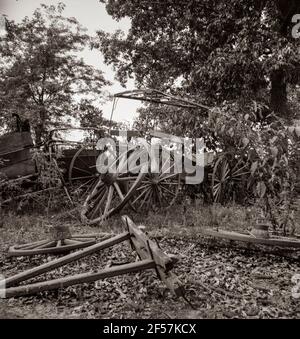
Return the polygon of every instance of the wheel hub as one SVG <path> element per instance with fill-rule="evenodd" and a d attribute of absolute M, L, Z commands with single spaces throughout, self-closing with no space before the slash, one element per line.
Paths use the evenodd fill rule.
<path fill-rule="evenodd" d="M 117 178 L 116 174 L 108 173 L 104 174 L 103 174 L 101 178 L 104 183 L 108 185 L 112 185 L 115 181 L 116 183 Z"/>

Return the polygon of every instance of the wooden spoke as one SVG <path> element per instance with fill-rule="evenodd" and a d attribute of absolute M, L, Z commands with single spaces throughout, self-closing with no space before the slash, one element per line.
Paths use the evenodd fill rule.
<path fill-rule="evenodd" d="M 28 256 L 48 254 L 58 254 L 90 246 L 96 243 L 95 239 L 86 239 L 86 241 L 81 241 L 65 239 L 54 241 L 48 240 L 44 240 L 31 245 L 26 248 L 21 248 L 18 246 L 11 246 L 8 252 L 8 256 Z M 37 243 L 41 243 L 38 246 Z"/>
<path fill-rule="evenodd" d="M 114 190 L 112 186 L 110 186 L 109 189 L 107 200 L 104 211 L 104 217 L 108 214 L 110 207 L 112 203 L 112 201 Z"/>
<path fill-rule="evenodd" d="M 92 241 L 95 239 L 93 238 L 86 238 L 72 237 L 72 240 L 78 241 L 79 242 L 83 242 Z"/>
<path fill-rule="evenodd" d="M 145 196 L 141 205 L 141 207 L 143 207 L 147 199 L 150 195 L 152 192 L 153 191 L 149 189 L 145 195 Z"/>
<path fill-rule="evenodd" d="M 161 181 L 170 179 L 178 177 L 178 173 L 173 174 L 169 175 L 168 175 L 164 177 L 163 176 L 160 180 L 161 183 Z"/>
<path fill-rule="evenodd" d="M 75 169 L 78 171 L 88 174 L 89 176 L 89 178 L 91 173 L 88 171 L 78 167 L 74 166 L 74 170 Z M 75 180 L 75 178 L 72 179 Z"/>
<path fill-rule="evenodd" d="M 80 157 L 78 157 L 78 160 L 83 164 L 87 167 L 85 168 L 89 168 L 89 165 Z"/>
<path fill-rule="evenodd" d="M 70 239 L 65 239 L 64 241 L 66 245 L 78 245 L 80 242 L 73 239 L 72 240 Z"/>
<path fill-rule="evenodd" d="M 175 167 L 175 163 L 173 163 L 167 170 L 163 170 L 162 168 L 162 172 L 160 176 L 162 178 L 164 178 L 165 175 L 170 174 L 171 174 L 171 170 Z"/>
<path fill-rule="evenodd" d="M 116 190 L 122 202 L 124 200 L 124 196 L 117 182 L 116 182 L 112 185 L 114 185 L 114 187 Z"/>
<path fill-rule="evenodd" d="M 150 190 L 150 186 L 149 188 L 145 188 L 141 194 L 139 195 L 138 196 L 132 203 L 133 206 L 135 206 L 135 205 L 144 195 L 144 194 Z"/>
<path fill-rule="evenodd" d="M 89 181 L 87 182 L 89 182 L 95 178 L 96 177 L 91 175 L 84 178 L 87 180 Z M 81 177 L 74 177 L 73 180 L 80 180 L 83 178 Z M 85 183 L 80 186 L 79 187 L 79 188 L 87 184 L 88 183 Z"/>
<path fill-rule="evenodd" d="M 171 195 L 175 197 L 176 195 L 176 194 L 165 187 L 163 186 L 161 186 L 161 189 L 165 191 Z"/>
<path fill-rule="evenodd" d="M 97 200 L 99 200 L 95 203 L 97 203 L 96 207 L 92 210 L 91 218 L 94 218 L 96 214 L 101 208 L 106 198 L 108 190 L 106 186 L 99 195 Z"/>
<path fill-rule="evenodd" d="M 41 241 L 40 241 L 28 244 L 14 246 L 17 248 L 15 249 L 20 249 L 24 250 L 36 248 L 37 246 L 45 244 L 50 241 L 46 240 L 43 240 Z"/>
<path fill-rule="evenodd" d="M 36 247 L 35 249 L 40 249 L 49 248 L 55 246 L 56 246 L 56 242 L 54 241 L 51 241 L 47 242 L 47 243 Z"/>
<path fill-rule="evenodd" d="M 142 186 L 137 189 L 137 192 L 144 189 L 145 188 L 149 187 L 151 184 L 150 182 L 148 183 L 147 184 Z"/>

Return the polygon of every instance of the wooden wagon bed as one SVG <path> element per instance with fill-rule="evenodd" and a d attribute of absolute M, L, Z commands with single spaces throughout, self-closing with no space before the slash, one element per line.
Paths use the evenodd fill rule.
<path fill-rule="evenodd" d="M 19 177 L 24 177 L 36 174 L 36 165 L 34 160 L 33 160 L 31 151 L 34 146 L 32 138 L 30 132 L 17 132 L 4 135 L 0 137 L 0 172 L 5 175 L 9 179 L 15 179 Z"/>

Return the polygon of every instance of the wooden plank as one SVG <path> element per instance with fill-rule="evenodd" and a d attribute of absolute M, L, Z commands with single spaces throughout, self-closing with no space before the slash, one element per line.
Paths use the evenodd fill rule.
<path fill-rule="evenodd" d="M 0 155 L 5 154 L 28 147 L 32 147 L 34 146 L 33 141 L 31 135 L 31 133 L 27 132 L 15 132 L 17 133 L 12 133 L 4 135 L 0 137 Z"/>
<path fill-rule="evenodd" d="M 0 171 L 8 177 L 8 179 L 15 179 L 19 177 L 27 176 L 36 174 L 36 166 L 35 162 L 31 159 L 30 159 L 19 163 L 11 165 L 1 169 Z"/>
<path fill-rule="evenodd" d="M 128 232 L 126 232 L 104 241 L 94 245 L 88 247 L 80 251 L 75 252 L 39 266 L 28 270 L 6 279 L 6 286 L 9 287 L 17 284 L 18 283 L 40 275 L 44 273 L 65 265 L 71 262 L 85 257 L 96 252 L 107 248 L 124 241 L 130 239 L 130 236 Z M 59 247 L 55 249 L 60 249 Z"/>
<path fill-rule="evenodd" d="M 140 230 L 136 227 L 132 220 L 127 216 L 123 216 L 122 219 L 128 229 L 131 236 L 131 241 L 135 248 L 141 259 L 145 260 L 148 259 L 152 259 L 155 263 L 155 268 L 159 278 L 163 281 L 171 292 L 178 297 L 184 295 L 184 291 L 183 286 L 181 282 L 175 274 L 170 271 L 173 268 L 174 264 L 173 260 L 166 254 L 151 240 Z"/>
<path fill-rule="evenodd" d="M 18 151 L 10 153 L 6 155 L 1 156 L 2 161 L 3 159 L 3 164 L 1 165 L 0 163 L 0 169 L 3 168 L 28 160 L 32 159 L 32 155 L 30 149 L 23 149 Z"/>
<path fill-rule="evenodd" d="M 237 232 L 233 232 L 222 230 L 216 231 L 208 229 L 206 229 L 201 232 L 205 235 L 216 237 L 229 240 L 237 241 L 241 241 L 251 243 L 271 246 L 296 248 L 300 248 L 300 241 L 296 239 L 290 238 L 266 238 L 268 239 L 262 238 L 257 238 L 248 234 L 239 233 Z"/>
<path fill-rule="evenodd" d="M 0 295 L 4 295 L 6 299 L 7 298 L 17 297 L 26 295 L 30 295 L 45 291 L 53 290 L 70 286 L 85 283 L 90 283 L 99 280 L 125 274 L 137 272 L 149 269 L 153 269 L 155 265 L 154 261 L 150 260 L 144 260 L 128 264 L 117 266 L 111 268 L 107 268 L 99 272 L 95 273 L 88 273 L 80 274 L 38 283 L 23 286 L 7 288 L 4 292 L 0 290 Z"/>

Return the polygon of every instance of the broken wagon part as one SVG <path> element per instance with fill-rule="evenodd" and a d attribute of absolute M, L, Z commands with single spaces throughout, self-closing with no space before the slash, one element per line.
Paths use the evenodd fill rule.
<path fill-rule="evenodd" d="M 183 296 L 184 292 L 182 284 L 176 275 L 171 271 L 174 267 L 175 263 L 178 261 L 163 252 L 158 246 L 158 245 L 148 238 L 148 236 L 139 229 L 135 225 L 131 219 L 127 216 L 123 216 L 122 219 L 128 229 L 130 235 L 130 239 L 134 247 L 140 258 L 145 260 L 150 257 L 155 263 L 155 270 L 159 279 L 165 283 L 165 284 L 172 293 L 177 296 Z"/>
<path fill-rule="evenodd" d="M 207 111 L 211 110 L 211 108 L 205 105 L 183 98 L 177 97 L 161 91 L 153 89 L 139 89 L 137 90 L 125 91 L 114 95 L 114 98 L 123 98 L 127 99 L 143 101 L 153 103 L 167 105 L 175 107 L 185 108 L 192 109 L 203 109 Z"/>
<path fill-rule="evenodd" d="M 51 142 L 46 142 L 42 145 L 35 145 L 30 132 L 16 132 L 12 133 L 7 133 L 0 137 L 0 157 L 3 161 L 0 165 L 0 172 L 7 178 L 7 182 L 10 184 L 18 183 L 24 193 L 6 197 L 1 191 L 2 198 L 1 205 L 7 204 L 15 200 L 32 198 L 39 193 L 43 194 L 53 190 L 62 188 L 73 206 L 73 203 L 60 169 L 59 168 L 54 154 L 51 153 L 52 146 Z M 53 169 L 58 179 L 58 183 L 55 185 L 50 184 L 51 187 L 40 189 L 43 185 L 38 182 L 38 178 L 41 177 L 41 167 L 38 166 L 40 161 L 37 157 L 36 151 L 41 149 L 46 150 L 49 159 L 45 160 L 45 164 L 49 167 L 45 170 Z"/>
<path fill-rule="evenodd" d="M 92 237 L 88 238 L 85 236 L 76 235 L 72 235 L 69 228 L 67 226 L 59 225 L 50 228 L 50 236 L 48 240 L 44 240 L 26 244 L 18 245 L 13 246 L 9 248 L 8 255 L 9 257 L 18 256 L 30 256 L 44 254 L 59 254 L 67 252 L 78 249 L 84 248 L 92 245 L 96 243 L 96 239 Z"/>
<path fill-rule="evenodd" d="M 263 237 L 258 237 L 254 236 L 251 232 L 246 233 L 222 230 L 205 229 L 201 231 L 202 234 L 210 237 L 223 239 L 231 241 L 244 242 L 252 244 L 271 246 L 278 248 L 287 248 L 300 249 L 300 239 L 288 237 L 283 237 L 271 235 L 267 238 Z"/>
<path fill-rule="evenodd" d="M 6 176 L 8 180 L 12 180 L 16 179 L 20 177 L 32 177 L 37 174 L 36 164 L 32 158 L 31 150 L 34 146 L 32 138 L 30 132 L 16 132 L 12 133 L 6 134 L 0 137 L 0 157 L 3 161 L 2 166 L 0 163 L 0 172 Z"/>
<path fill-rule="evenodd" d="M 162 280 L 170 291 L 177 296 L 184 296 L 183 286 L 177 277 L 171 271 L 174 266 L 173 260 L 167 255 L 134 224 L 132 220 L 125 216 L 122 219 L 128 231 L 96 244 L 88 247 L 84 249 L 51 261 L 6 279 L 5 280 L 6 291 L 2 294 L 7 298 L 36 294 L 43 291 L 47 291 L 66 287 L 83 283 L 90 283 L 98 280 L 125 274 L 143 271 L 151 269 L 156 271 L 158 278 Z M 130 241 L 132 247 L 137 253 L 141 260 L 137 262 L 106 268 L 96 273 L 84 273 L 46 281 L 25 285 L 17 286 L 18 284 L 33 278 L 77 260 L 81 259 L 87 256 L 128 240 Z"/>

